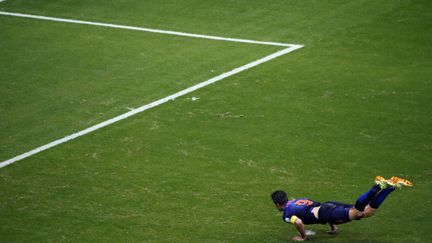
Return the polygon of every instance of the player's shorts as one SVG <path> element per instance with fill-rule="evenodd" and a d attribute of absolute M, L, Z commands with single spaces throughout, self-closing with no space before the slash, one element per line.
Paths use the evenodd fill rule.
<path fill-rule="evenodd" d="M 324 224 L 327 223 L 338 224 L 345 223 L 351 221 L 349 218 L 349 210 L 354 206 L 350 204 L 346 204 L 338 202 L 326 202 L 321 205 L 321 206 L 318 212 L 318 217 L 320 222 Z"/>

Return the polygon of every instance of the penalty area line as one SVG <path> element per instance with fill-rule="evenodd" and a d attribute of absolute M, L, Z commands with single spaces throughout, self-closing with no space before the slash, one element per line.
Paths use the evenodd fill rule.
<path fill-rule="evenodd" d="M 139 27 L 123 25 L 107 23 L 95 22 L 79 20 L 53 17 L 44 16 L 27 14 L 10 12 L 0 11 L 0 15 L 18 17 L 50 21 L 88 25 L 104 27 L 120 29 L 124 29 L 131 30 L 147 32 L 162 34 L 173 35 L 187 37 L 206 39 L 223 41 L 244 43 L 264 45 L 277 46 L 289 47 L 294 46 L 298 46 L 297 44 L 293 44 L 273 42 L 260 41 L 225 37 L 205 35 L 201 34 L 197 34 L 182 32 L 166 30 L 155 29 Z"/>
<path fill-rule="evenodd" d="M 44 145 L 0 163 L 0 168 L 4 167 L 11 164 L 29 157 L 36 154 L 72 140 L 97 130 L 135 115 L 144 111 L 160 105 L 197 90 L 244 71 L 269 61 L 286 54 L 294 51 L 303 47 L 302 45 L 294 45 L 259 59 L 225 73 L 221 74 L 203 82 L 197 84 L 173 94 L 166 97 L 134 109 L 128 112 L 105 121 L 78 132 L 72 134 Z"/>

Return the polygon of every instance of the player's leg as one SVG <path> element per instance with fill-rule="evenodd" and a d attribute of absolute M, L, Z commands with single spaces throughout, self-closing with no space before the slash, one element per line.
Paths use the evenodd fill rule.
<path fill-rule="evenodd" d="M 373 216 L 378 208 L 384 201 L 390 193 L 394 191 L 396 189 L 393 187 L 388 187 L 388 188 L 381 190 L 372 200 L 369 205 L 365 208 L 364 213 L 364 217 L 369 217 Z"/>
<path fill-rule="evenodd" d="M 358 220 L 364 217 L 372 216 L 377 208 L 382 204 L 385 199 L 395 188 L 395 187 L 412 186 L 412 183 L 405 179 L 394 177 L 390 180 L 388 180 L 378 175 L 375 179 L 376 184 L 365 193 L 358 198 L 354 207 L 352 205 L 335 202 L 327 202 L 321 205 L 318 213 L 320 221 L 321 220 L 328 223 L 335 224 L 345 223 L 354 220 Z"/>
<path fill-rule="evenodd" d="M 353 206 L 350 210 L 349 208 L 349 219 L 352 220 L 359 220 L 364 217 L 365 217 L 365 213 L 362 211 L 360 211 L 354 207 Z"/>
<path fill-rule="evenodd" d="M 389 187 L 385 189 L 384 189 L 377 194 L 372 200 L 369 205 L 371 208 L 378 209 L 378 208 L 384 201 L 390 193 L 394 191 L 396 189 L 393 187 Z"/>
<path fill-rule="evenodd" d="M 355 209 L 361 212 L 363 212 L 365 208 L 372 200 L 382 188 L 387 186 L 387 184 L 385 178 L 381 176 L 377 176 L 375 179 L 375 185 L 372 187 L 365 193 L 358 198 L 355 204 Z M 353 211 L 352 213 L 353 215 L 357 215 L 358 213 Z"/>
<path fill-rule="evenodd" d="M 364 216 L 365 218 L 370 217 L 374 215 L 377 209 L 373 208 L 369 205 L 367 206 L 366 207 L 364 211 Z"/>
<path fill-rule="evenodd" d="M 405 186 L 412 187 L 413 183 L 405 179 L 400 178 L 393 176 L 390 180 L 386 180 L 387 187 L 382 190 L 377 194 L 375 196 L 371 201 L 364 211 L 366 217 L 374 216 L 375 212 L 384 201 L 390 193 L 394 191 L 396 187 L 401 188 Z"/>

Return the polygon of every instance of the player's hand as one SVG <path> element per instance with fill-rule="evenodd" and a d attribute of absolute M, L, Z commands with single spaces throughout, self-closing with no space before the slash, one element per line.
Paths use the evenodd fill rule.
<path fill-rule="evenodd" d="M 337 233 L 338 228 L 337 227 L 336 225 L 332 224 L 330 224 L 330 229 L 331 230 L 327 231 L 327 233 L 332 235 Z"/>
<path fill-rule="evenodd" d="M 291 239 L 294 241 L 305 241 L 303 240 L 307 239 L 302 237 L 298 235 L 296 236 L 295 236 Z"/>

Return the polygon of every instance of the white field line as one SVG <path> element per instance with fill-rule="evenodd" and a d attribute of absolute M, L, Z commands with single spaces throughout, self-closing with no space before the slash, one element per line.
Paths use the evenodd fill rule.
<path fill-rule="evenodd" d="M 172 31 L 139 27 L 130 26 L 114 24 L 106 23 L 94 22 L 78 20 L 52 17 L 43 16 L 26 14 L 9 12 L 0 11 L 0 15 L 28 18 L 43 20 L 58 22 L 72 23 L 77 24 L 90 25 L 121 29 L 149 32 L 155 33 L 189 37 L 216 40 L 224 41 L 245 43 L 265 45 L 280 46 L 288 47 L 293 46 L 298 46 L 295 44 L 291 44 L 274 42 L 270 42 L 251 40 L 234 38 L 230 38 L 215 36 L 196 34 L 182 32 Z"/>
<path fill-rule="evenodd" d="M 89 133 L 127 118 L 149 109 L 160 105 L 174 99 L 192 92 L 221 80 L 239 73 L 264 63 L 281 56 L 296 50 L 303 47 L 300 45 L 296 45 L 276 52 L 272 54 L 242 66 L 234 69 L 230 71 L 219 75 L 208 80 L 195 85 L 171 95 L 166 97 L 142 106 L 123 114 L 100 123 L 78 132 L 67 136 L 63 138 L 59 139 L 37 148 L 7 160 L 0 163 L 0 168 L 4 167 L 8 165 L 38 153 L 74 139 Z"/>

